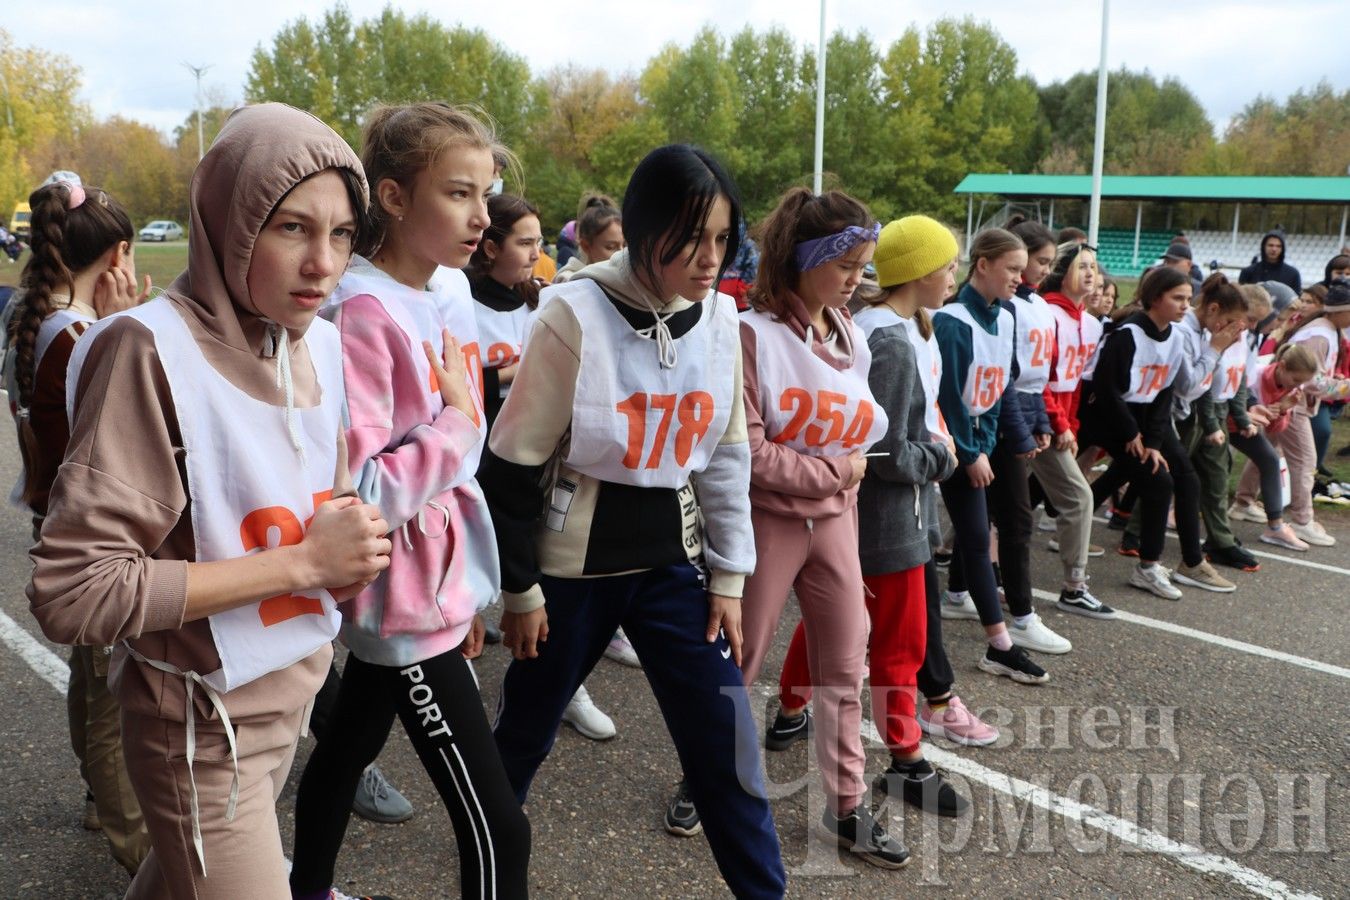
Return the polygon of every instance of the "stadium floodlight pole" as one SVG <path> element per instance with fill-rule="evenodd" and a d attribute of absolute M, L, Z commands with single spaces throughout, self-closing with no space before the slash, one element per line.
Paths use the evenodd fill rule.
<path fill-rule="evenodd" d="M 1098 242 L 1106 119 L 1107 87 L 1107 60 L 1109 21 L 1109 0 L 1102 0 L 1102 28 L 1096 100 L 1096 116 L 1093 155 L 1092 183 L 1089 216 L 1089 233 L 1088 242 L 1091 246 L 1098 247 Z"/>
<path fill-rule="evenodd" d="M 823 165 L 826 57 L 826 0 L 821 0 L 817 68 L 815 139 L 814 148 L 813 191 L 817 194 L 821 194 L 823 183 Z"/>
<path fill-rule="evenodd" d="M 194 74 L 196 81 L 196 109 L 199 162 L 204 156 L 204 146 L 202 116 L 202 105 L 201 82 L 202 75 L 212 66 L 208 65 L 197 66 L 184 62 L 183 66 Z"/>

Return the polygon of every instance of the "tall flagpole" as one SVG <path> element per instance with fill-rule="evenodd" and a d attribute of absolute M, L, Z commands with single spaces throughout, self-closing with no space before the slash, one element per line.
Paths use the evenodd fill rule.
<path fill-rule="evenodd" d="M 1098 245 L 1106 118 L 1107 90 L 1107 57 L 1109 24 L 1109 0 L 1102 0 L 1102 28 L 1096 102 L 1096 117 L 1094 139 L 1092 181 L 1089 215 L 1089 232 L 1088 243 L 1094 247 Z"/>
<path fill-rule="evenodd" d="M 814 168 L 813 189 L 816 194 L 820 194 L 822 190 L 823 176 L 824 125 L 825 103 L 826 43 L 826 0 L 821 0 L 817 68 L 815 137 L 814 152 Z"/>

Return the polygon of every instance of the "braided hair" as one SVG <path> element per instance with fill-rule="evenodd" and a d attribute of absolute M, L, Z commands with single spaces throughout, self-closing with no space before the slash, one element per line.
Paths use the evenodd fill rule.
<path fill-rule="evenodd" d="M 75 276 L 92 265 L 111 248 L 124 241 L 130 244 L 134 235 L 132 223 L 123 208 L 101 189 L 90 187 L 83 188 L 86 199 L 71 210 L 72 186 L 65 181 L 39 187 L 29 198 L 31 210 L 31 256 L 20 279 L 23 291 L 11 318 L 8 338 L 15 354 L 15 375 L 19 393 L 17 400 L 20 409 L 30 406 L 34 389 L 36 339 L 42 323 L 57 307 L 53 295 L 63 291 L 73 295 Z"/>

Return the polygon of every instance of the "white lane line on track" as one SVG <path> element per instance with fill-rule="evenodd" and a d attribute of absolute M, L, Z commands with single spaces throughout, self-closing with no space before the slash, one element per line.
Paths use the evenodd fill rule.
<path fill-rule="evenodd" d="M 1304 567 L 1337 574 L 1350 576 L 1350 569 L 1296 557 L 1254 549 L 1244 543 L 1244 548 L 1257 557 L 1274 560 Z M 1094 516 L 1092 521 L 1102 524 L 1108 523 L 1105 518 Z M 1177 535 L 1170 530 L 1165 533 L 1168 538 L 1177 539 Z M 1315 548 L 1314 551 L 1328 548 Z"/>
<path fill-rule="evenodd" d="M 1324 674 L 1350 679 L 1350 668 L 1343 667 L 1228 638 L 1180 625 L 1117 609 L 1118 620 L 1201 641 L 1232 650 L 1295 665 Z M 1033 589 L 1033 595 L 1036 599 L 1053 603 L 1058 599 L 1058 595 L 1038 589 Z"/>
<path fill-rule="evenodd" d="M 1293 890 L 1284 883 L 1220 855 L 1209 853 L 1200 848 L 1176 842 L 1163 835 L 1074 800 L 1054 794 L 1024 780 L 999 772 L 927 743 L 924 750 L 928 758 L 949 771 L 1008 795 L 1114 836 L 1147 852 L 1155 853 L 1202 874 L 1223 876 L 1254 894 L 1274 900 L 1320 900 L 1318 896 Z M 65 695 L 69 671 L 68 665 L 0 610 L 0 641 L 12 648 L 31 668 L 60 694 Z M 1294 662 L 1300 659 L 1258 647 L 1195 632 L 1197 636 L 1236 648 Z M 864 720 L 862 726 L 863 739 L 874 744 L 884 744 L 871 720 Z M 1126 620 L 1156 621 L 1125 613 Z M 1036 595 L 1055 599 L 1053 595 L 1037 590 Z M 1315 663 L 1329 669 L 1340 668 Z"/>
<path fill-rule="evenodd" d="M 4 612 L 0 610 L 0 641 L 11 648 L 45 681 L 63 696 L 67 693 L 69 674 L 69 665 L 31 635 Z"/>
<path fill-rule="evenodd" d="M 1229 880 L 1253 894 L 1275 900 L 1317 900 L 1317 896 L 1292 889 L 1287 884 L 1241 864 L 1232 859 L 1172 840 L 1164 835 L 1070 798 L 1055 794 L 1029 782 L 984 766 L 925 742 L 924 755 L 932 762 L 971 781 L 1115 837 L 1144 851 L 1154 853 L 1202 874 L 1219 876 Z M 864 740 L 875 745 L 884 745 L 874 723 L 864 718 L 861 731 Z"/>

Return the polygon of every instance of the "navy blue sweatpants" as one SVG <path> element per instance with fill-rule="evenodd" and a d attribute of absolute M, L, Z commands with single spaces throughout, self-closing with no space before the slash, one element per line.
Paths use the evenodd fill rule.
<path fill-rule="evenodd" d="M 513 660 L 504 676 L 494 735 L 510 782 L 523 804 L 535 773 L 552 748 L 566 704 L 601 657 L 616 628 L 621 625 L 638 654 L 676 748 L 691 795 L 722 876 L 737 898 L 776 898 L 784 895 L 786 878 L 777 837 L 760 770 L 759 738 L 741 676 L 724 635 L 711 644 L 704 639 L 709 611 L 705 582 L 694 565 L 682 564 L 632 574 L 580 579 L 542 577 L 541 585 L 547 604 L 549 635 L 535 659 Z"/>

